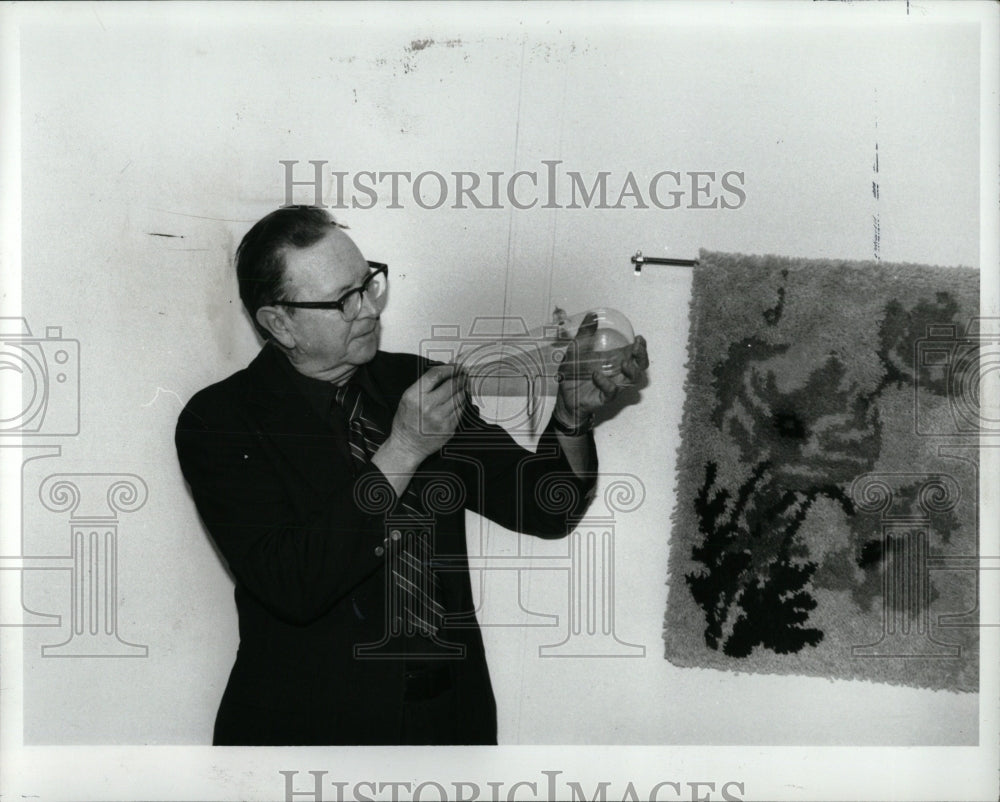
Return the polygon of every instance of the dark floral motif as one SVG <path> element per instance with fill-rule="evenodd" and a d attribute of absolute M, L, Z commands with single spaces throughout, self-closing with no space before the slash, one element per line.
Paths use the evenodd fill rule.
<path fill-rule="evenodd" d="M 864 387 L 851 378 L 842 354 L 832 352 L 814 368 L 795 360 L 795 343 L 776 343 L 752 334 L 732 343 L 712 371 L 716 403 L 710 419 L 733 446 L 742 470 L 730 471 L 729 487 L 720 482 L 717 461 L 704 463 L 704 481 L 693 502 L 701 538 L 692 548 L 691 557 L 700 566 L 684 575 L 690 592 L 705 614 L 705 644 L 734 657 L 746 657 L 758 646 L 784 655 L 821 643 L 824 632 L 810 625 L 810 612 L 817 608 L 813 588 L 848 589 L 861 608 L 869 608 L 882 590 L 880 576 L 894 556 L 894 544 L 883 542 L 877 517 L 857 515 L 848 493 L 853 480 L 874 469 L 882 448 L 883 427 L 879 402 L 887 389 L 912 388 L 917 381 L 921 390 L 943 395 L 947 388 L 914 371 L 914 349 L 930 326 L 952 322 L 960 307 L 948 293 L 939 292 L 933 301 L 922 301 L 908 309 L 894 299 L 886 304 L 874 350 L 882 372 Z M 828 551 L 818 563 L 810 554 L 800 530 L 809 513 L 819 499 L 831 500 L 840 512 L 850 545 Z M 930 521 L 938 543 L 945 543 L 960 524 L 950 511 Z M 765 324 L 773 330 L 787 308 L 786 288 L 782 285 L 776 306 L 763 312 Z M 904 507 L 916 504 L 916 486 L 902 489 L 899 501 Z"/>
<path fill-rule="evenodd" d="M 734 499 L 727 489 L 716 487 L 717 464 L 707 462 L 704 483 L 694 503 L 704 540 L 692 550 L 693 558 L 707 567 L 707 571 L 690 573 L 685 577 L 693 596 L 706 613 L 706 644 L 736 658 L 749 655 L 756 644 L 780 653 L 797 652 L 806 645 L 816 645 L 823 638 L 822 631 L 804 626 L 816 602 L 805 589 L 818 565 L 811 561 L 796 536 L 812 504 L 820 497 L 834 499 L 849 514 L 854 511 L 850 499 L 835 485 L 817 486 L 805 492 L 780 487 L 767 461 L 757 464 L 749 477 L 740 485 Z"/>

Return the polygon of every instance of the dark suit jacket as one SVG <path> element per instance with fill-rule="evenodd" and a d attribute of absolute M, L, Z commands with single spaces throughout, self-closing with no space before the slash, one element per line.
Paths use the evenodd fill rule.
<path fill-rule="evenodd" d="M 392 744 L 399 740 L 407 664 L 406 659 L 358 659 L 353 647 L 383 641 L 387 629 L 385 539 L 395 516 L 369 501 L 392 487 L 371 464 L 357 476 L 349 454 L 346 426 L 325 421 L 288 374 L 283 354 L 268 344 L 247 368 L 197 393 L 180 415 L 175 437 L 180 463 L 201 518 L 232 572 L 241 641 L 216 722 L 215 743 L 266 744 Z M 461 507 L 447 501 L 434 517 L 434 554 L 448 564 L 438 575 L 449 622 L 442 630 L 441 639 L 461 647 L 463 658 L 446 661 L 454 684 L 454 742 L 496 742 L 496 710 L 479 629 L 475 619 L 467 558 L 463 507 L 477 511 L 508 528 L 543 537 L 560 537 L 570 531 L 585 511 L 594 482 L 576 480 L 551 431 L 544 433 L 536 455 L 519 448 L 507 433 L 469 413 L 448 445 L 421 466 L 419 476 L 433 471 L 456 479 L 465 498 Z M 402 394 L 429 367 L 427 361 L 412 355 L 379 352 L 365 370 L 393 414 Z M 568 496 L 544 491 L 546 480 L 557 480 L 575 491 Z M 358 499 L 362 482 L 369 502 Z"/>

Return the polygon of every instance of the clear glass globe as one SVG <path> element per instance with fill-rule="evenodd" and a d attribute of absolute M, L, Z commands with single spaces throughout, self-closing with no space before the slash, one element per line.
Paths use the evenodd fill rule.
<path fill-rule="evenodd" d="M 595 315 L 597 319 L 597 327 L 593 344 L 593 350 L 598 353 L 605 353 L 621 349 L 631 345 L 634 340 L 634 331 L 630 322 L 624 314 L 615 309 L 602 307 L 589 310 L 584 314 L 585 318 L 590 315 Z"/>
<path fill-rule="evenodd" d="M 627 349 L 634 341 L 634 330 L 628 318 L 615 308 L 597 307 L 563 320 L 563 335 L 567 340 L 581 336 L 581 350 L 567 374 L 575 378 L 587 378 L 597 369 L 620 384 L 627 383 L 621 368 Z"/>
<path fill-rule="evenodd" d="M 605 375 L 621 383 L 627 381 L 623 375 L 621 366 L 625 356 L 625 350 L 634 342 L 634 331 L 630 322 L 624 314 L 612 308 L 598 307 L 587 312 L 597 316 L 597 327 L 593 342 L 593 353 L 600 357 L 599 370 Z"/>

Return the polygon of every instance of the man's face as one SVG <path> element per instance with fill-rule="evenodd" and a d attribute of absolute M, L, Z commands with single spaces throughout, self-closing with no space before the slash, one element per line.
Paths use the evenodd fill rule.
<path fill-rule="evenodd" d="M 380 331 L 379 313 L 366 294 L 360 312 L 354 321 L 346 321 L 339 310 L 284 308 L 288 342 L 283 342 L 295 367 L 304 374 L 326 380 L 333 380 L 349 374 L 357 367 L 371 360 L 376 353 Z M 336 301 L 350 290 L 360 286 L 369 273 L 367 262 L 353 241 L 339 229 L 331 228 L 330 232 L 314 245 L 302 249 L 290 248 L 285 253 L 285 298 L 291 301 Z"/>

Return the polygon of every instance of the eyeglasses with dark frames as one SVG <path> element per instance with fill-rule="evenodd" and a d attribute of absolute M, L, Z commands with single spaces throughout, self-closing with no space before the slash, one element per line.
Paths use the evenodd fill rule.
<path fill-rule="evenodd" d="M 274 301 L 275 304 L 293 308 L 331 310 L 340 311 L 346 321 L 350 322 L 356 319 L 360 313 L 363 305 L 363 297 L 367 295 L 379 312 L 383 307 L 387 296 L 388 276 L 388 265 L 383 263 L 367 261 L 370 272 L 361 285 L 347 292 L 335 301 Z"/>

